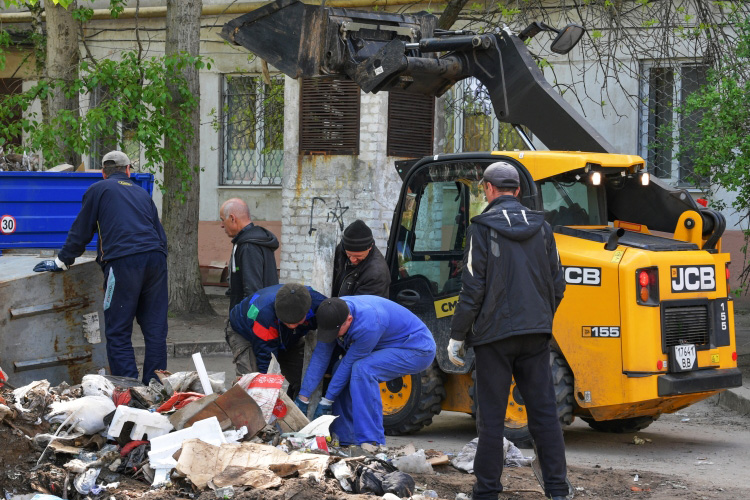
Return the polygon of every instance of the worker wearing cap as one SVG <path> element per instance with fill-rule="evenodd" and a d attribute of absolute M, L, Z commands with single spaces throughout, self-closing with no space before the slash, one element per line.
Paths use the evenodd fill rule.
<path fill-rule="evenodd" d="M 332 285 L 332 296 L 338 297 L 352 295 L 377 295 L 385 298 L 389 298 L 390 271 L 382 254 L 375 244 L 372 231 L 362 220 L 356 220 L 343 231 L 342 239 L 335 249 L 334 262 L 334 271 Z"/>
<path fill-rule="evenodd" d="M 464 343 L 474 349 L 475 361 L 478 443 L 474 466 L 476 481 L 471 498 L 496 500 L 502 490 L 503 444 L 504 423 L 512 377 L 525 402 L 529 429 L 537 448 L 547 497 L 563 499 L 568 495 L 564 441 L 557 413 L 555 393 L 550 368 L 550 342 L 554 314 L 563 297 L 565 286 L 563 273 L 551 228 L 545 221 L 543 212 L 530 210 L 519 202 L 520 181 L 517 169 L 509 162 L 496 162 L 487 167 L 483 175 L 484 190 L 489 203 L 482 213 L 472 218 L 465 251 L 461 290 L 452 321 L 447 357 L 456 365 L 463 366 Z"/>
<path fill-rule="evenodd" d="M 435 356 L 435 343 L 430 331 L 420 319 L 401 305 L 377 296 L 363 295 L 326 299 L 317 309 L 318 328 L 316 345 L 296 403 L 306 414 L 310 396 L 322 379 L 336 346 L 341 348 L 346 352 L 335 365 L 333 375 L 325 394 L 317 406 L 314 418 L 327 414 L 338 415 L 331 427 L 342 445 L 360 445 L 364 443 L 385 444 L 385 439 L 379 383 L 410 374 L 417 374 L 430 366 Z"/>
<path fill-rule="evenodd" d="M 81 210 L 69 230 L 65 244 L 55 259 L 42 261 L 34 267 L 34 271 L 63 271 L 68 269 L 83 252 L 96 232 L 99 238 L 97 260 L 104 271 L 104 313 L 107 356 L 112 375 L 138 378 L 138 371 L 132 344 L 133 319 L 137 319 L 144 337 L 145 351 L 142 379 L 146 384 L 155 376 L 155 370 L 165 370 L 167 365 L 167 315 L 168 299 L 167 276 L 167 240 L 155 206 L 148 192 L 130 180 L 131 161 L 121 151 L 111 151 L 104 156 L 102 162 L 102 180 L 91 185 L 84 194 Z"/>
<path fill-rule="evenodd" d="M 298 393 L 302 376 L 304 349 L 303 338 L 308 332 L 317 328 L 316 311 L 326 297 L 309 287 L 294 283 L 263 288 L 238 303 L 230 312 L 230 322 L 233 329 L 251 343 L 256 360 L 258 372 L 267 373 L 273 355 L 278 361 L 283 375 L 289 383 L 287 393 L 293 400 Z"/>

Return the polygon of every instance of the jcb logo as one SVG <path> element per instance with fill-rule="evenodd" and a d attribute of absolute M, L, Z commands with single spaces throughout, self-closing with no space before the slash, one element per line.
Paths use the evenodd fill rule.
<path fill-rule="evenodd" d="M 716 283 L 715 270 L 714 266 L 671 266 L 671 288 L 673 293 L 681 293 L 701 291 L 716 291 Z"/>
<path fill-rule="evenodd" d="M 434 305 L 437 318 L 440 318 L 453 315 L 455 307 L 458 301 L 458 296 L 455 296 L 437 301 L 434 302 Z"/>
<path fill-rule="evenodd" d="M 564 276 L 567 284 L 580 285 L 597 286 L 601 285 L 601 268 L 564 266 Z"/>

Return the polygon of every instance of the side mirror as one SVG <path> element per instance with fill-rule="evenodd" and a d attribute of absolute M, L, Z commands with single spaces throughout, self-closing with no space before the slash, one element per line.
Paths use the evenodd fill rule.
<path fill-rule="evenodd" d="M 574 48 L 577 43 L 579 42 L 585 31 L 582 26 L 574 24 L 568 24 L 566 27 L 559 31 L 557 36 L 550 46 L 550 48 L 553 52 L 564 55 Z"/>

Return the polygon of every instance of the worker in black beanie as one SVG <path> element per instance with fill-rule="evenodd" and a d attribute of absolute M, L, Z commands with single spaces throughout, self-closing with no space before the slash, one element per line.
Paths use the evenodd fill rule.
<path fill-rule="evenodd" d="M 341 242 L 337 247 L 335 252 L 332 296 L 373 295 L 389 298 L 390 274 L 388 267 L 382 254 L 375 244 L 372 231 L 364 221 L 357 219 L 344 229 Z"/>

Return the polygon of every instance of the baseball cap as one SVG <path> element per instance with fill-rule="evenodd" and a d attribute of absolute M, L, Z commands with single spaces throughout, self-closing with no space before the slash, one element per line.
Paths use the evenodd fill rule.
<path fill-rule="evenodd" d="M 277 318 L 284 323 L 291 324 L 297 323 L 304 320 L 312 304 L 312 299 L 308 289 L 303 285 L 295 283 L 290 283 L 282 286 L 277 292 L 275 299 L 275 310 Z"/>
<path fill-rule="evenodd" d="M 482 182 L 488 182 L 498 188 L 517 188 L 520 184 L 518 172 L 510 163 L 500 161 L 502 162 L 495 162 L 487 167 L 484 172 Z"/>
<path fill-rule="evenodd" d="M 131 164 L 129 159 L 126 154 L 120 151 L 111 151 L 104 155 L 102 162 L 102 167 L 111 166 L 106 164 L 109 162 L 113 162 L 113 166 L 125 167 Z"/>
<path fill-rule="evenodd" d="M 334 341 L 338 336 L 341 325 L 345 322 L 350 313 L 349 308 L 345 301 L 339 298 L 330 298 L 323 301 L 319 306 L 316 312 L 316 316 L 318 328 L 317 333 L 317 341 L 327 343 Z"/>

